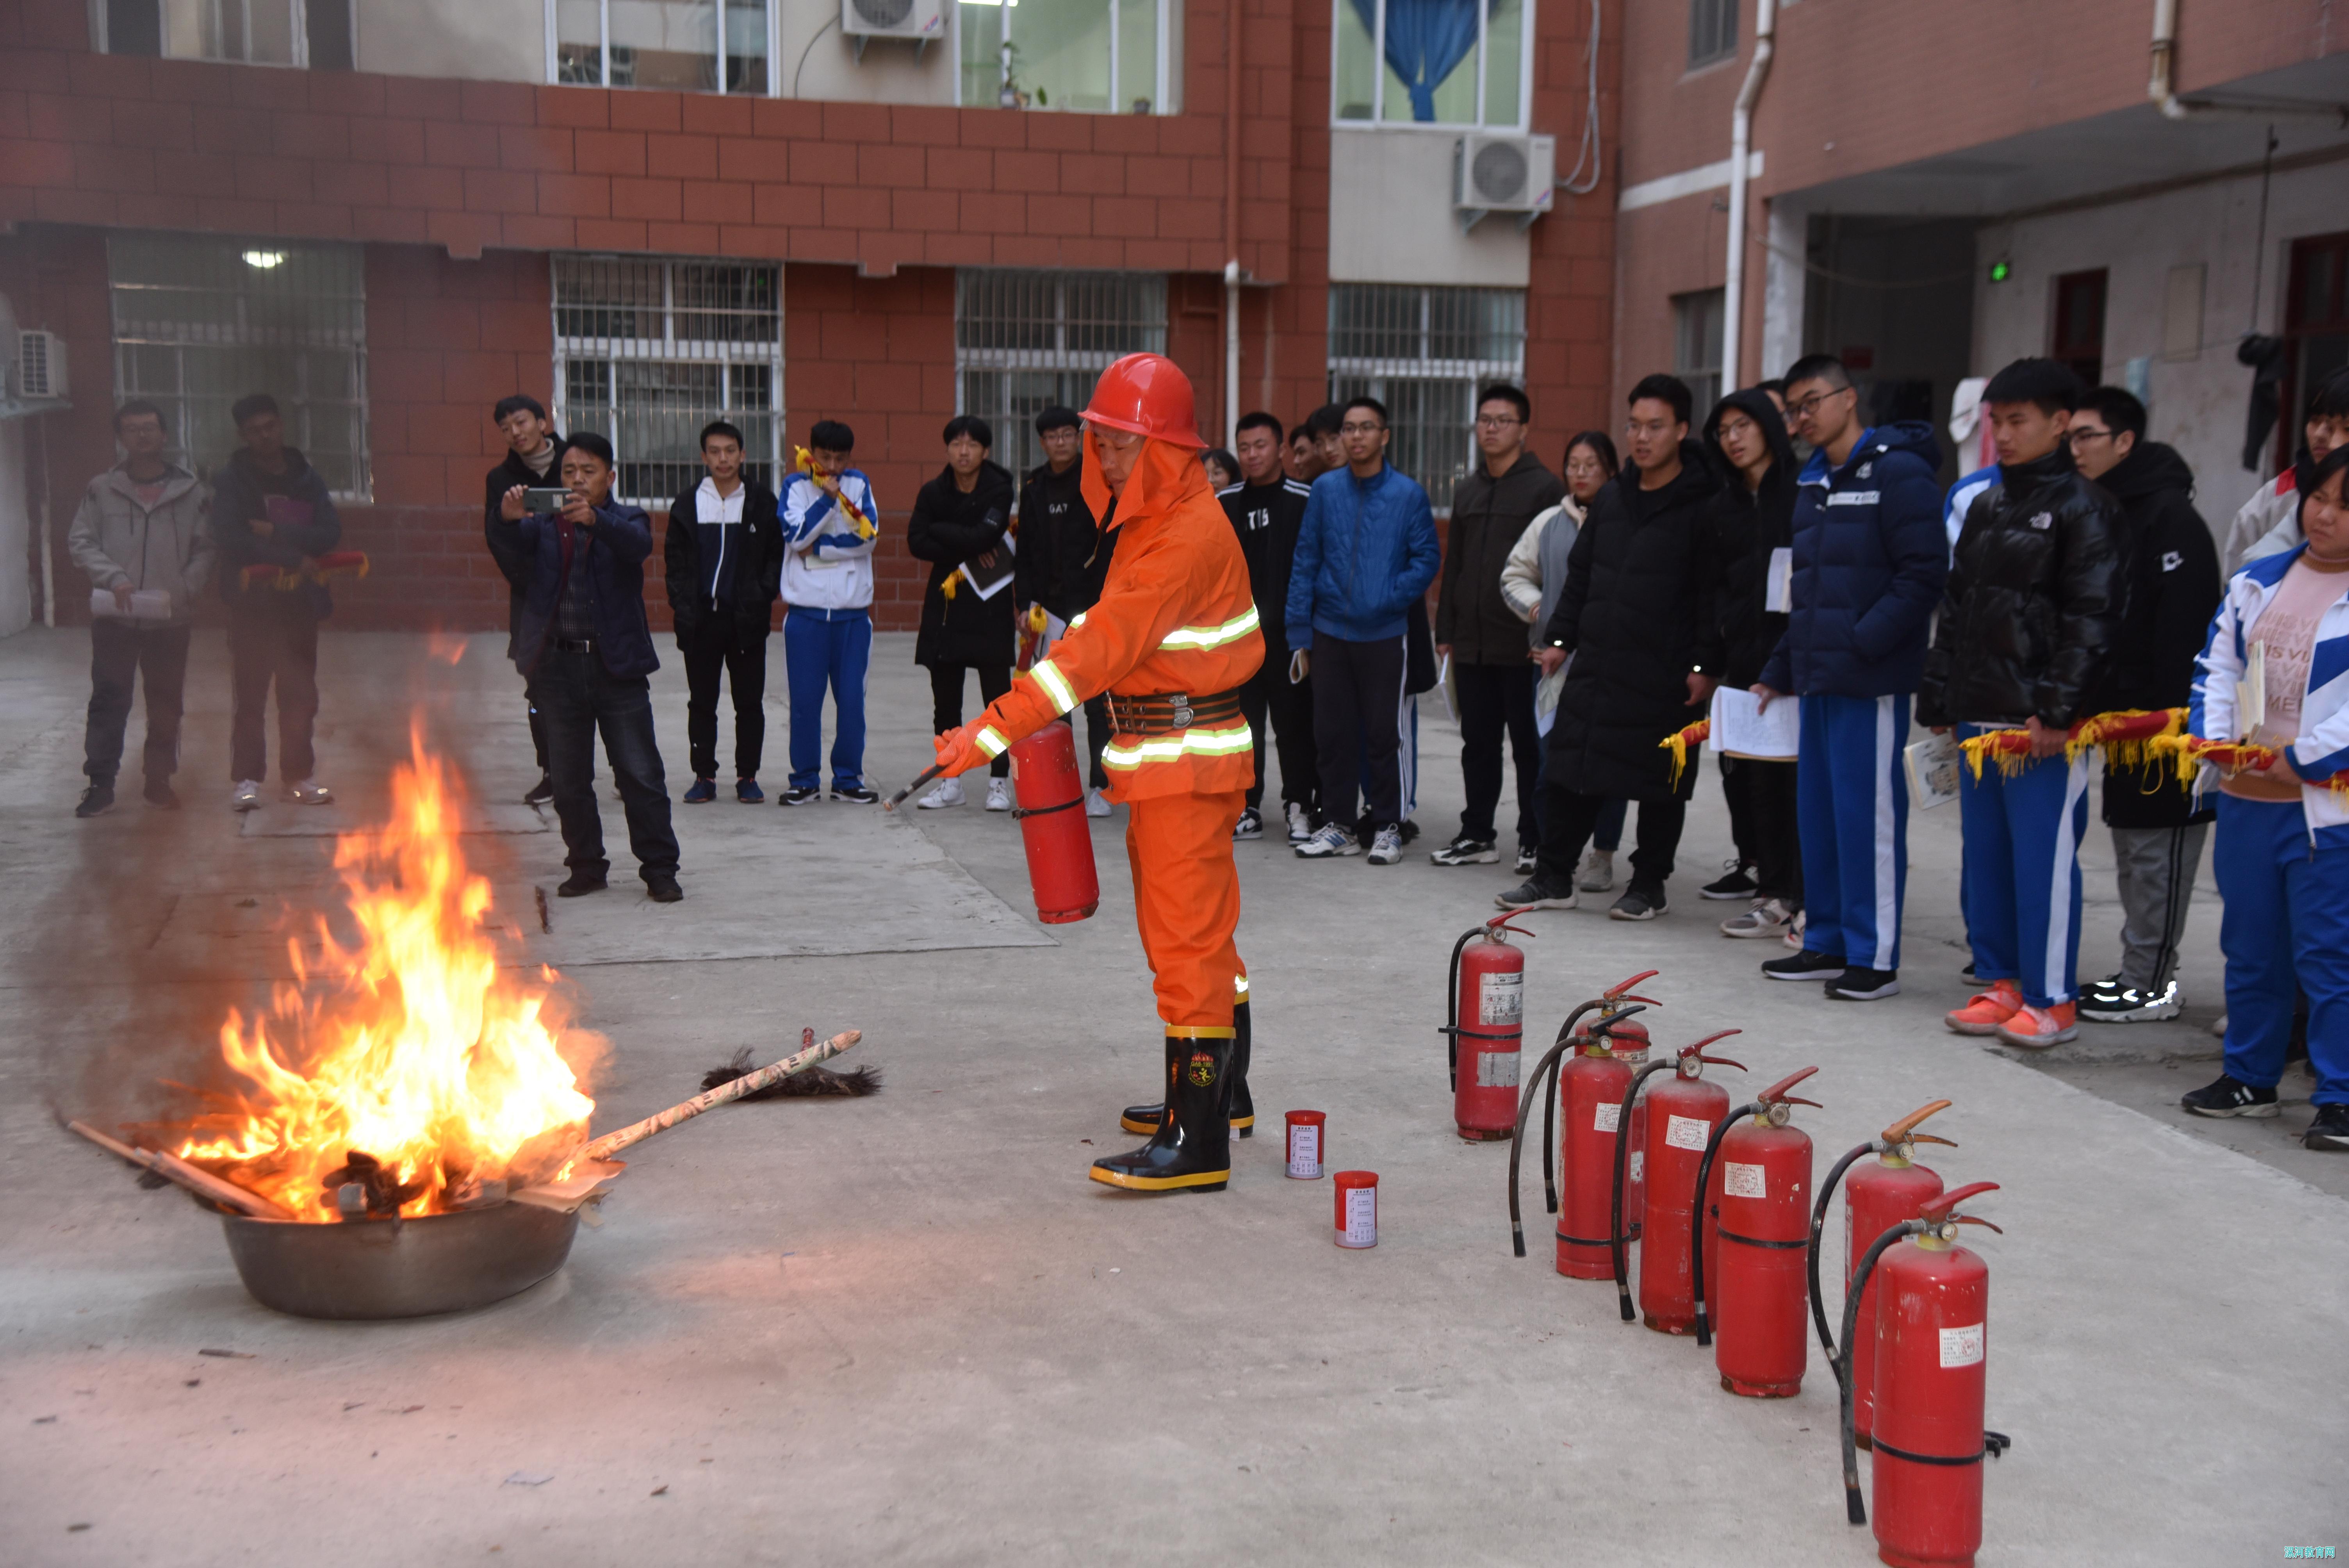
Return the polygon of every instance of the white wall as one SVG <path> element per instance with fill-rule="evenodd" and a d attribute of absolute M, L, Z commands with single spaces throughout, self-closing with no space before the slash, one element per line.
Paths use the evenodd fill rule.
<path fill-rule="evenodd" d="M 2197 508 L 2219 532 L 2261 479 L 2240 463 L 2251 373 L 2233 358 L 2239 336 L 2251 326 L 2255 273 L 2261 274 L 2257 330 L 2271 335 L 2282 330 L 2285 273 L 2292 239 L 2349 228 L 2344 163 L 2333 163 L 2277 175 L 2271 183 L 2264 256 L 2256 256 L 2261 186 L 2257 176 L 2196 186 L 2123 203 L 1982 228 L 1977 240 L 1974 373 L 1986 376 L 2013 358 L 2047 353 L 2053 328 L 2053 280 L 2060 274 L 2104 266 L 2109 273 L 2105 336 L 2105 380 L 2125 386 L 2127 361 L 2150 356 L 2149 434 L 2177 448 L 2197 473 Z M 2205 270 L 2199 341 L 2189 353 L 2164 357 L 2165 303 L 2172 267 L 2199 263 Z M 1987 282 L 1990 264 L 2003 256 L 2013 262 L 2013 277 L 2002 284 Z"/>
<path fill-rule="evenodd" d="M 1514 214 L 1493 214 L 1462 235 L 1452 206 L 1453 155 L 1460 132 L 1333 129 L 1330 140 L 1330 273 L 1332 281 L 1526 287 L 1529 279 L 1530 235 L 1519 231 Z"/>

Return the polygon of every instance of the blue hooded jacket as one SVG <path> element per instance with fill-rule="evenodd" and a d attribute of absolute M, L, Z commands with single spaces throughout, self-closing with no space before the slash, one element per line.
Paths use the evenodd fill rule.
<path fill-rule="evenodd" d="M 572 571 L 585 573 L 582 582 L 595 629 L 596 650 L 607 672 L 620 679 L 647 676 L 658 668 L 643 603 L 643 564 L 653 547 L 649 519 L 642 510 L 613 500 L 595 510 L 595 525 L 574 531 Z M 525 676 L 534 670 L 554 634 L 564 576 L 560 523 L 553 515 L 530 514 L 515 525 L 514 535 L 524 569 L 523 602 L 513 624 L 512 657 Z"/>
<path fill-rule="evenodd" d="M 1290 570 L 1285 619 L 1286 637 L 1290 649 L 1309 649 L 1315 632 L 1350 641 L 1367 642 L 1404 636 L 1409 608 L 1424 596 L 1440 566 L 1441 554 L 1429 499 L 1421 485 L 1386 464 L 1375 477 L 1362 481 L 1343 467 L 1315 480 L 1307 503 Z"/>
<path fill-rule="evenodd" d="M 1825 451 L 1815 451 L 1800 476 L 1792 525 L 1791 616 L 1785 632 L 1764 669 L 1761 683 L 1781 693 L 1870 697 L 1914 693 L 1921 679 L 1930 617 L 1940 600 L 1949 567 L 1949 545 L 1942 525 L 1939 445 L 1930 424 L 1909 420 L 1865 431 L 1842 467 L 1831 470 Z"/>

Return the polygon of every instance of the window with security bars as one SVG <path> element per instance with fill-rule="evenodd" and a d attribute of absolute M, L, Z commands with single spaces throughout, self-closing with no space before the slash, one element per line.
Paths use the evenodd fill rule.
<path fill-rule="evenodd" d="M 1054 403 L 1082 409 L 1102 370 L 1126 353 L 1166 351 L 1166 283 L 1163 274 L 965 269 L 957 273 L 957 411 L 986 418 L 996 430 L 993 459 L 1018 474 L 1043 460 L 1032 419 Z"/>
<path fill-rule="evenodd" d="M 781 268 L 774 263 L 559 256 L 554 258 L 554 323 L 557 428 L 566 432 L 596 431 L 612 441 L 619 467 L 614 494 L 636 505 L 663 508 L 703 477 L 698 438 L 704 425 L 724 418 L 743 430 L 747 474 L 772 489 L 778 481 L 782 456 Z"/>
<path fill-rule="evenodd" d="M 229 408 L 244 395 L 268 392 L 283 410 L 287 436 L 339 499 L 367 500 L 370 490 L 367 434 L 364 261 L 360 246 L 119 232 L 108 238 L 108 262 L 117 390 L 121 400 L 144 399 L 163 408 L 177 459 L 207 479 L 238 445 Z"/>
<path fill-rule="evenodd" d="M 1694 417 L 1700 421 L 1721 397 L 1724 347 L 1725 292 L 1718 288 L 1671 296 L 1675 325 L 1675 377 L 1690 388 Z"/>
<path fill-rule="evenodd" d="M 1329 384 L 1332 401 L 1368 395 L 1388 407 L 1392 436 L 1386 457 L 1392 466 L 1422 483 L 1438 512 L 1448 511 L 1454 485 L 1467 473 L 1474 455 L 1473 431 L 1477 392 L 1493 382 L 1522 383 L 1524 361 L 1525 293 L 1515 289 L 1348 284 L 1332 284 L 1330 299 Z"/>

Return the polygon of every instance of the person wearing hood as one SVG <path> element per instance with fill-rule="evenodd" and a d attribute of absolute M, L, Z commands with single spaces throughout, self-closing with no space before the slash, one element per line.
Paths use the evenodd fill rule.
<path fill-rule="evenodd" d="M 1771 980 L 1820 980 L 1829 999 L 1870 1000 L 1897 995 L 1906 869 L 1907 789 L 1903 754 L 1932 614 L 1944 590 L 1949 559 L 1941 523 L 1938 440 L 1928 424 L 1904 421 L 1871 429 L 1858 418 L 1857 392 L 1842 362 L 1823 354 L 1800 360 L 1788 372 L 1791 430 L 1815 449 L 1798 480 L 1787 572 L 1787 625 L 1753 689 L 1764 708 L 1782 696 L 1798 696 L 1797 808 L 1806 903 L 1803 952 L 1761 965 Z"/>
<path fill-rule="evenodd" d="M 2185 707 L 2191 703 L 2196 663 L 2223 595 L 2210 530 L 2192 504 L 2195 476 L 2173 448 L 2146 438 L 2146 407 L 2125 388 L 2103 387 L 2091 391 L 2073 418 L 2066 435 L 2076 468 L 2121 503 L 2126 605 L 2103 682 L 2084 707 L 2087 712 Z M 2084 1021 L 2121 1023 L 2177 1017 L 2183 1005 L 2174 975 L 2196 877 L 2216 803 L 2198 800 L 2164 758 L 2127 766 L 2106 758 L 2101 814 L 2112 835 L 2124 923 L 2121 969 L 2082 992 L 2077 1014 Z"/>
<path fill-rule="evenodd" d="M 2309 492 L 2312 475 L 2333 449 L 2349 444 L 2349 367 L 2335 372 L 2317 387 L 2309 401 L 2304 418 L 2303 441 L 2293 463 L 2246 500 L 2230 525 L 2221 554 L 2223 577 L 2230 579 L 2251 562 L 2290 552 L 2304 542 L 2298 517 L 2303 497 Z"/>
<path fill-rule="evenodd" d="M 316 672 L 318 624 L 331 613 L 331 595 L 315 573 L 317 558 L 336 550 L 341 535 L 340 521 L 323 479 L 285 438 L 282 415 L 274 399 L 264 392 L 241 398 L 231 410 L 242 444 L 215 478 L 212 522 L 219 546 L 221 591 L 228 607 L 233 674 L 231 768 L 235 811 L 257 810 L 267 772 L 265 711 L 273 684 L 276 694 L 280 758 L 287 801 L 330 804 L 333 792 L 315 779 L 314 727 L 319 700 Z M 289 588 L 278 586 L 279 573 L 306 571 L 306 579 Z M 247 582 L 247 568 L 275 568 Z"/>
<path fill-rule="evenodd" d="M 1637 922 L 1660 917 L 1697 772 L 1693 759 L 1677 770 L 1663 740 L 1705 716 L 1721 664 L 1721 629 L 1715 607 L 1719 572 L 1712 504 L 1720 487 L 1699 446 L 1687 438 L 1692 397 L 1683 382 L 1653 374 L 1634 386 L 1630 397 L 1629 464 L 1596 495 L 1568 559 L 1566 583 L 1537 654 L 1545 675 L 1566 668 L 1541 787 L 1542 820 L 1536 869 L 1527 882 L 1495 899 L 1501 908 L 1575 908 L 1578 860 L 1610 800 L 1640 801 L 1630 888 L 1609 910 L 1610 918 Z"/>
<path fill-rule="evenodd" d="M 1535 718 L 1535 668 L 1526 657 L 1524 622 L 1510 604 L 1502 582 L 1511 552 L 1534 518 L 1566 500 L 1566 487 L 1526 447 L 1531 403 L 1520 388 L 1499 383 L 1481 391 L 1475 427 L 1480 461 L 1455 486 L 1433 633 L 1434 652 L 1449 660 L 1459 703 L 1465 803 L 1458 836 L 1430 857 L 1439 865 L 1490 864 L 1497 861 L 1495 814 L 1502 786 L 1502 746 L 1506 732 L 1515 765 L 1518 815 L 1514 830 L 1516 869 L 1521 875 L 1532 872 L 1538 842 L 1538 779 L 1541 741 Z"/>
<path fill-rule="evenodd" d="M 1723 646 L 1722 681 L 1742 692 L 1757 683 L 1788 622 L 1786 589 L 1775 568 L 1791 565 L 1792 521 L 1796 492 L 1793 449 L 1776 402 L 1758 387 L 1731 393 L 1712 409 L 1703 427 L 1703 447 L 1723 483 L 1713 506 L 1723 578 L 1717 603 Z M 1722 750 L 1719 764 L 1738 860 L 1728 875 L 1702 891 L 1706 898 L 1749 898 L 1749 910 L 1721 923 L 1723 935 L 1741 938 L 1785 937 L 1803 904 L 1795 761 L 1732 756 Z"/>
<path fill-rule="evenodd" d="M 2123 524 L 2117 502 L 2077 470 L 2064 438 L 2084 390 L 2069 367 L 2048 358 L 2010 363 L 1985 389 L 2002 476 L 1971 504 L 1952 562 L 1918 696 L 1919 722 L 1965 739 L 1998 728 L 2027 732 L 2028 755 L 1961 773 L 1965 917 L 1977 977 L 1991 987 L 1946 1017 L 1951 1030 L 2039 1049 L 2076 1037 L 2076 944 L 2082 899 L 2077 848 L 2086 825 L 2087 750 L 2066 758 L 2068 728 L 2092 713 L 2124 613 Z"/>
<path fill-rule="evenodd" d="M 918 490 L 906 526 L 907 549 L 914 557 L 930 563 L 916 646 L 916 663 L 929 669 L 933 689 L 934 733 L 941 737 L 960 727 L 966 671 L 977 671 L 982 701 L 990 704 L 1009 689 L 1017 649 L 1013 547 L 1009 538 L 1016 484 L 1010 473 L 989 459 L 993 428 L 978 416 L 962 415 L 948 421 L 942 433 L 947 459 L 943 471 Z M 985 806 L 988 811 L 1010 811 L 1008 755 L 993 758 Z M 959 779 L 947 776 L 916 803 L 920 810 L 960 806 L 966 798 Z"/>

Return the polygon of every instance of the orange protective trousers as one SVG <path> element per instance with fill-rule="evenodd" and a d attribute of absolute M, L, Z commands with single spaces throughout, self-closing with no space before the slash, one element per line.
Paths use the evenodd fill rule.
<path fill-rule="evenodd" d="M 1150 965 L 1161 1018 L 1168 1026 L 1232 1026 L 1236 977 L 1242 970 L 1234 940 L 1241 903 L 1231 838 L 1246 793 L 1236 790 L 1156 796 L 1130 800 L 1126 841 L 1133 880 L 1138 932 Z"/>

